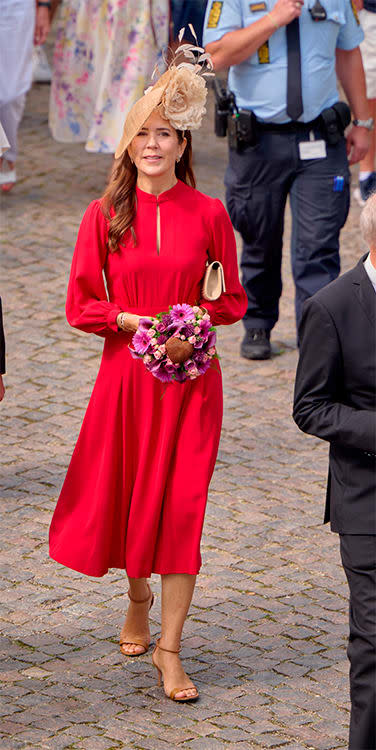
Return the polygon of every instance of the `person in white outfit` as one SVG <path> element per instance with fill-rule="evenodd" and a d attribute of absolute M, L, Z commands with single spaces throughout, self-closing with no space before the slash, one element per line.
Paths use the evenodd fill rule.
<path fill-rule="evenodd" d="M 17 135 L 24 108 L 26 95 L 31 85 L 32 79 L 32 56 L 33 42 L 40 45 L 45 41 L 50 25 L 50 2 L 45 0 L 0 0 L 0 121 L 7 137 L 10 147 L 0 159 L 0 184 L 3 192 L 10 192 L 16 180 L 15 164 L 18 152 Z"/>

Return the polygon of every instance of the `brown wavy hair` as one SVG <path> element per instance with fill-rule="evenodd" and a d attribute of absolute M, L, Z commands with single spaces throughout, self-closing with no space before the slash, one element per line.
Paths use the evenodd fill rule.
<path fill-rule="evenodd" d="M 109 252 L 115 252 L 118 248 L 125 233 L 130 230 L 136 245 L 136 239 L 133 224 L 137 208 L 136 201 L 137 168 L 130 158 L 127 149 L 123 156 L 114 165 L 108 185 L 102 197 L 102 210 L 109 222 L 108 239 Z M 179 143 L 182 143 L 185 136 L 187 142 L 181 159 L 175 166 L 175 173 L 177 178 L 195 188 L 196 182 L 192 166 L 192 139 L 190 131 L 184 131 L 176 130 Z M 115 213 L 111 217 L 111 208 Z"/>

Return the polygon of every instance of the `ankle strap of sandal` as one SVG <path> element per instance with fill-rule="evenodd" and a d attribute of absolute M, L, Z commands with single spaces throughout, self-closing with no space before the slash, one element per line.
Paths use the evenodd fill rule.
<path fill-rule="evenodd" d="M 127 594 L 129 598 L 133 603 L 137 603 L 141 604 L 145 603 L 149 601 L 152 594 L 151 591 L 149 584 L 147 584 L 148 588 L 148 596 L 144 599 L 141 600 L 135 599 L 131 596 L 130 591 L 129 589 L 127 593 Z"/>
<path fill-rule="evenodd" d="M 177 650 L 172 650 L 165 648 L 160 645 L 160 639 L 157 639 L 156 643 L 156 647 L 157 647 L 162 651 L 169 653 L 177 654 L 180 653 L 181 649 L 181 647 Z"/>

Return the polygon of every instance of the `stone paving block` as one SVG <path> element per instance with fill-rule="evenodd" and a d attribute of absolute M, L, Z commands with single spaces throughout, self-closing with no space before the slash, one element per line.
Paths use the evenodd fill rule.
<path fill-rule="evenodd" d="M 225 744 L 220 740 L 216 739 L 207 737 L 208 738 L 201 738 L 188 743 L 181 746 L 182 748 L 186 748 L 189 750 L 223 750 Z"/>
<path fill-rule="evenodd" d="M 133 747 L 137 748 L 137 750 L 169 750 L 171 746 L 166 742 L 161 739 L 153 737 L 154 738 L 140 737 L 139 739 L 137 738 Z"/>

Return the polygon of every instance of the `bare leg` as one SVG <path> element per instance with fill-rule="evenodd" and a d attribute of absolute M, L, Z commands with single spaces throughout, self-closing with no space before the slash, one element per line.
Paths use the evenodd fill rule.
<path fill-rule="evenodd" d="M 162 621 L 160 642 L 162 647 L 172 651 L 179 651 L 182 632 L 191 602 L 196 581 L 196 576 L 185 574 L 162 575 Z M 179 655 L 157 649 L 152 658 L 162 672 L 163 676 L 166 695 L 170 695 L 171 691 L 176 688 L 183 688 L 176 694 L 176 698 L 187 698 L 196 696 L 197 691 L 192 682 L 187 676 L 181 664 Z"/>
<path fill-rule="evenodd" d="M 375 128 L 371 133 L 371 140 L 370 147 L 365 157 L 360 163 L 359 167 L 360 171 L 369 172 L 375 171 L 376 167 L 375 159 L 376 155 L 376 133 Z M 370 106 L 370 116 L 376 121 L 376 99 L 369 99 L 368 102 Z"/>
<path fill-rule="evenodd" d="M 145 577 L 137 579 L 128 577 L 130 600 L 124 625 L 121 632 L 121 640 L 126 641 L 122 644 L 121 649 L 124 654 L 139 655 L 145 652 L 145 648 L 132 641 L 133 638 L 140 639 L 147 644 L 150 642 L 149 617 L 149 611 L 151 604 L 150 588 Z"/>

